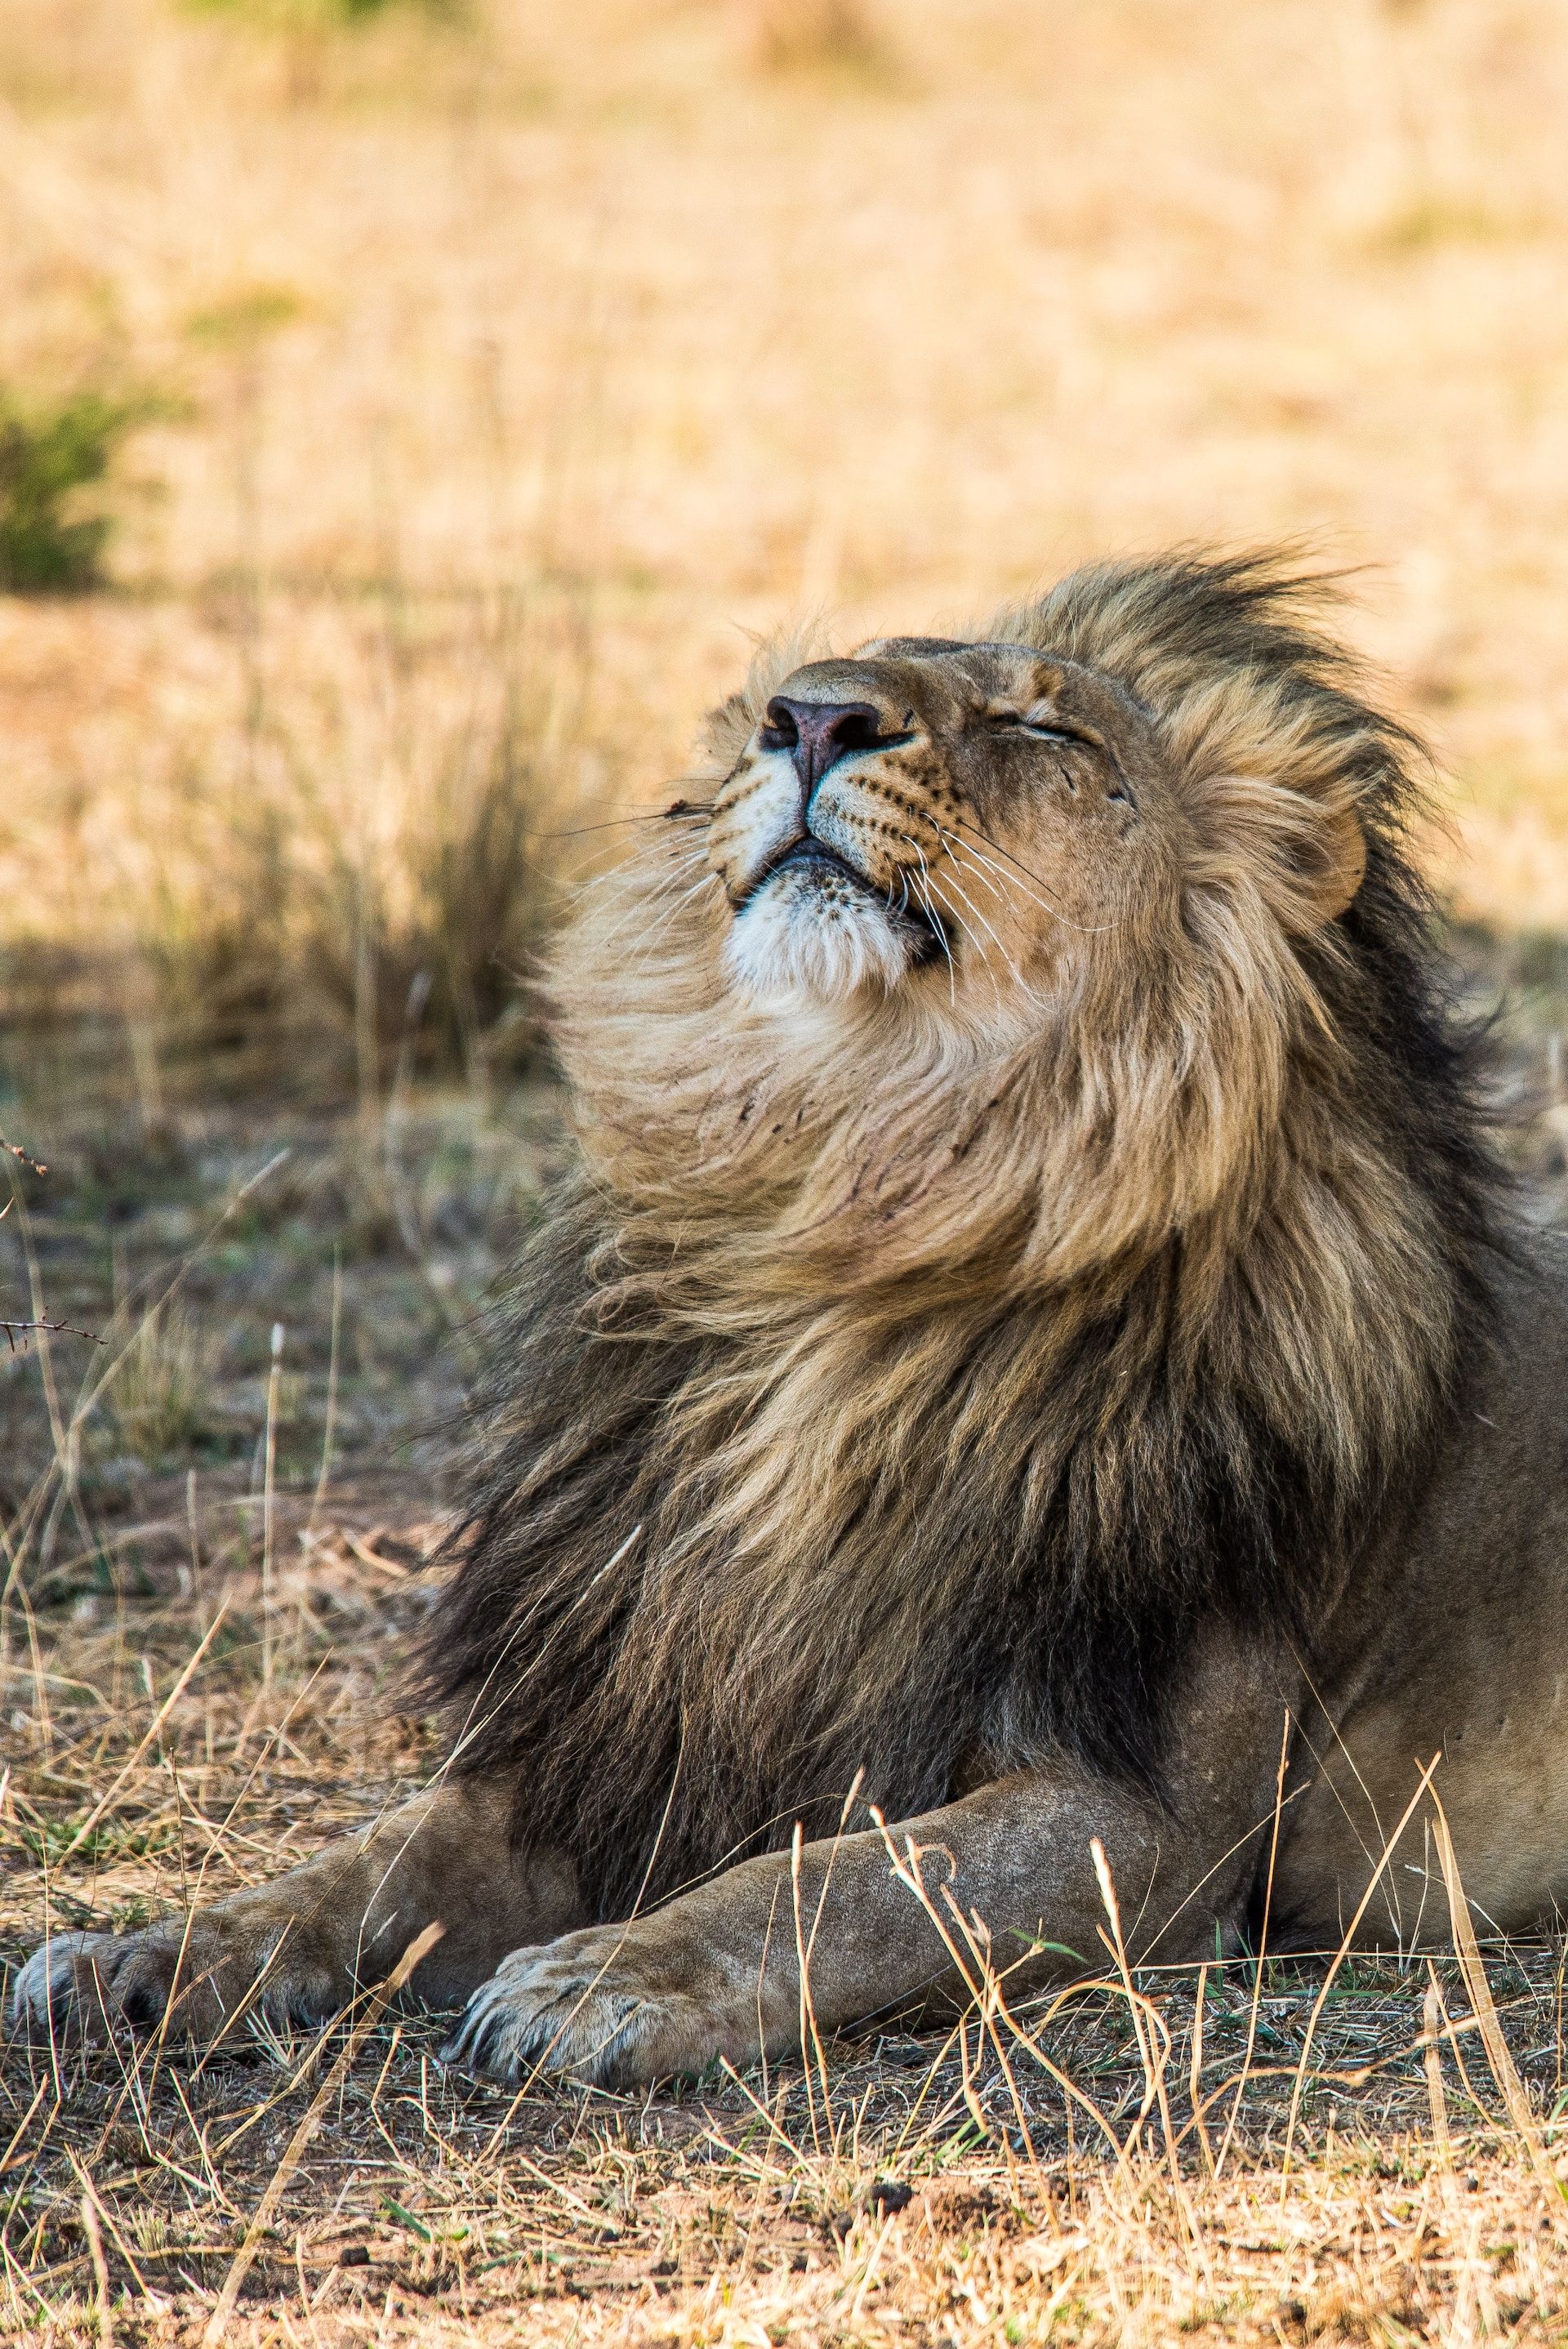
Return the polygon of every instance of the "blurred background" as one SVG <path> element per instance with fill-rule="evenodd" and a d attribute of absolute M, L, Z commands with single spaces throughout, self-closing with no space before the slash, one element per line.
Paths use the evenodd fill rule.
<path fill-rule="evenodd" d="M 657 798 L 759 630 L 821 612 L 843 633 L 961 622 L 1087 555 L 1195 537 L 1243 542 L 1295 533 L 1363 574 L 1350 627 L 1440 750 L 1452 822 L 1434 866 L 1458 913 L 1512 936 L 1568 926 L 1568 17 L 1544 0 L 0 0 L 0 951 L 10 1061 L 98 1047 L 158 1103 L 238 1085 L 370 1097 L 406 1053 L 420 1070 L 519 1069 L 535 1042 L 517 987 L 557 878 L 583 869 L 595 839 L 560 834 Z"/>

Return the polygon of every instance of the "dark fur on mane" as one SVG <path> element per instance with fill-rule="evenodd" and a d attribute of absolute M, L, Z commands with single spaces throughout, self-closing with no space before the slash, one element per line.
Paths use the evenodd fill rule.
<path fill-rule="evenodd" d="M 904 1817 L 1052 1750 L 1159 1785 L 1164 1698 L 1201 1624 L 1218 1618 L 1311 1646 L 1315 1621 L 1425 1475 L 1485 1323 L 1504 1213 L 1501 1175 L 1485 1134 L 1477 1039 L 1456 1019 L 1407 845 L 1419 747 L 1367 703 L 1354 667 L 1317 630 L 1313 589 L 1259 559 L 1186 558 L 1080 573 L 991 634 L 1037 645 L 1115 677 L 1161 724 L 1163 711 L 1214 678 L 1272 697 L 1280 726 L 1308 737 L 1353 790 L 1369 854 L 1350 906 L 1322 935 L 1295 942 L 1323 1018 L 1295 1046 L 1293 1082 L 1322 1103 L 1314 1131 L 1377 1153 L 1406 1202 L 1426 1268 L 1407 1292 L 1377 1302 L 1416 1366 L 1409 1392 L 1365 1441 L 1337 1440 L 1349 1405 L 1310 1359 L 1299 1375 L 1300 1408 L 1261 1397 L 1253 1365 L 1279 1353 L 1267 1287 L 1274 1242 L 1249 1226 L 1222 1266 L 1217 1300 L 1199 1309 L 1196 1266 L 1214 1295 L 1213 1240 L 1181 1230 L 1064 1302 L 1058 1341 L 1041 1346 L 1055 1307 L 1005 1282 L 944 1315 L 875 1324 L 867 1350 L 879 1379 L 931 1349 L 941 1375 L 905 1382 L 897 1451 L 870 1444 L 847 1478 L 838 1536 L 777 1601 L 765 1558 L 735 1561 L 733 1527 L 722 1521 L 726 1447 L 742 1432 L 769 1377 L 767 1334 L 664 1308 L 660 1243 L 600 1177 L 572 1179 L 545 1217 L 496 1320 L 483 1440 L 455 1543 L 455 1571 L 431 1623 L 428 1691 L 449 1712 L 456 1768 L 514 1774 L 519 1839 L 574 1860 L 593 1914 L 627 1914 L 737 1857 L 833 1828 L 859 1773 L 861 1798 Z M 819 1440 L 807 1434 L 794 1468 L 803 1503 L 820 1475 Z"/>

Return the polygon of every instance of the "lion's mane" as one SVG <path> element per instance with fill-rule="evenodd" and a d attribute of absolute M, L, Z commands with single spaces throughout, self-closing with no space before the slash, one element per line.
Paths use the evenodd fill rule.
<path fill-rule="evenodd" d="M 1451 1009 L 1408 842 L 1424 759 L 1320 625 L 1321 588 L 1271 559 L 1180 557 L 1083 570 L 986 631 L 1099 669 L 1133 696 L 1156 727 L 1192 827 L 1182 968 L 1087 939 L 1062 1014 L 995 1054 L 889 1002 L 789 1030 L 735 999 L 719 964 L 723 909 L 701 882 L 701 812 L 676 816 L 570 928 L 553 976 L 561 1051 L 575 1104 L 582 1166 L 525 1252 L 496 1337 L 481 1455 L 428 1653 L 429 1686 L 454 1714 L 457 1768 L 515 1771 L 519 1836 L 572 1855 L 594 1914 L 620 1916 L 747 1852 L 835 1826 L 849 1794 L 905 1816 L 1055 1748 L 1159 1785 L 1165 1700 L 1194 1630 L 1216 1616 L 1310 1646 L 1315 1620 L 1418 1488 L 1487 1328 L 1487 1297 L 1506 1211 L 1478 1099 L 1478 1043 Z M 1316 812 L 1352 803 L 1366 834 L 1366 878 L 1346 913 L 1305 934 L 1286 916 Z M 713 722 L 721 775 L 773 684 L 766 666 Z"/>

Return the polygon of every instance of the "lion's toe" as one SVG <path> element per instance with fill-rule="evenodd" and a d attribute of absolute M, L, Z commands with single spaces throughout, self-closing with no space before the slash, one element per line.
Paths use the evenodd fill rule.
<path fill-rule="evenodd" d="M 603 2085 L 646 2075 L 640 2057 L 656 2034 L 659 2017 L 655 2002 L 635 1979 L 634 1967 L 619 1968 L 588 1950 L 569 1951 L 555 1944 L 514 1951 L 472 1995 L 461 2023 L 442 2051 L 442 2060 L 514 2081 L 532 2071 L 569 2075 Z M 593 1935 L 573 1936 L 571 1940 L 593 1940 Z"/>
<path fill-rule="evenodd" d="M 122 1937 L 91 1932 L 77 1932 L 52 1937 L 34 1951 L 16 1974 L 11 1988 L 10 2010 L 13 2027 L 23 2030 L 38 2027 L 47 2031 L 83 2025 L 101 2010 L 105 1977 L 114 1970 L 113 1951 Z"/>
<path fill-rule="evenodd" d="M 85 1931 L 54 1938 L 36 1951 L 18 1973 L 12 1991 L 11 2015 L 17 2027 L 97 2037 L 119 2029 L 150 2030 L 160 2026 L 171 2007 L 193 2028 L 211 2029 L 212 2002 L 204 1982 L 191 1978 L 180 1931 L 156 1926 L 119 1936 Z"/>
<path fill-rule="evenodd" d="M 291 1946 L 287 1931 L 258 1935 L 231 1929 L 219 1914 L 189 1920 L 171 1919 L 122 1936 L 87 1932 L 53 1938 L 30 1957 L 13 1983 L 10 2012 L 17 2028 L 98 2038 L 119 2029 L 150 2033 L 171 2025 L 182 2037 L 207 2043 L 218 2038 L 256 2007 L 276 2023 L 313 2023 L 335 2012 L 334 1982 L 302 1946 Z"/>

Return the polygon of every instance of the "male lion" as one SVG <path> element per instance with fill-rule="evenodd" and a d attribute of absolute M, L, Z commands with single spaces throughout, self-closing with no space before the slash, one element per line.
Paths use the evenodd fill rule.
<path fill-rule="evenodd" d="M 510 2075 L 537 2065 L 625 2084 L 798 2044 L 803 1945 L 821 2028 L 961 1993 L 940 1920 L 979 1920 L 1026 1983 L 1094 1955 L 1103 1909 L 1090 1845 L 1105 1847 L 1135 1958 L 1211 1958 L 1264 1921 L 1274 1948 L 1431 1936 L 1448 1919 L 1419 1773 L 1430 1761 L 1476 1913 L 1503 1931 L 1532 1927 L 1567 1894 L 1568 1270 L 1554 1244 L 1514 1230 L 1405 847 L 1420 754 L 1315 623 L 1315 590 L 1269 559 L 1175 557 L 1080 571 L 975 641 L 897 637 L 755 678 L 712 720 L 713 781 L 701 804 L 680 802 L 567 935 L 553 984 L 582 1167 L 521 1262 L 426 1671 L 454 1721 L 450 1761 L 435 1790 L 272 1884 L 139 1932 L 51 1942 L 21 1974 L 20 2010 L 218 2027 L 253 1995 L 299 2019 L 326 2016 L 438 1918 L 447 1931 L 414 1980 L 432 2002 L 469 2002 L 455 2054 Z M 916 1847 L 932 1906 L 892 1863 Z"/>

